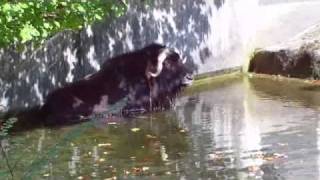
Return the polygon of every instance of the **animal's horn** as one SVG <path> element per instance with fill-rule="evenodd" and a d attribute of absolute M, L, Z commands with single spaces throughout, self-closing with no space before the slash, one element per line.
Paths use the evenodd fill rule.
<path fill-rule="evenodd" d="M 187 58 L 185 56 L 182 60 L 182 63 L 185 64 L 187 60 Z"/>
<path fill-rule="evenodd" d="M 162 48 L 164 49 L 161 49 L 159 54 L 157 58 L 157 63 L 155 65 L 151 62 L 149 61 L 147 66 L 146 73 L 146 74 L 148 78 L 153 77 L 157 77 L 161 72 L 163 67 L 163 63 L 168 56 L 169 56 L 171 52 L 170 49 L 166 48 Z"/>

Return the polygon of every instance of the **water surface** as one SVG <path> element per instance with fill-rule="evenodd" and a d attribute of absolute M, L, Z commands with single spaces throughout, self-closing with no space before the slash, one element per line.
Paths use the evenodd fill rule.
<path fill-rule="evenodd" d="M 318 138 L 320 113 L 320 87 L 300 81 L 266 77 L 253 77 L 249 78 L 238 75 L 217 78 L 209 83 L 206 81 L 200 82 L 183 96 L 179 98 L 175 109 L 165 112 L 146 115 L 131 119 L 125 119 L 115 118 L 111 120 L 101 120 L 55 129 L 37 129 L 30 131 L 18 133 L 1 142 L 6 151 L 10 165 L 16 179 L 113 179 L 187 179 L 319 179 L 320 158 L 319 154 L 320 142 Z M 0 158 L 0 179 L 10 179 L 10 175 L 3 156 Z"/>

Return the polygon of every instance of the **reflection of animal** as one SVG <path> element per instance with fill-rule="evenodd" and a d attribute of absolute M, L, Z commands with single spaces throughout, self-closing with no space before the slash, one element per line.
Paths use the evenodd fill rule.
<path fill-rule="evenodd" d="M 79 81 L 69 84 L 62 88 L 56 90 L 49 94 L 42 109 L 46 116 L 46 123 L 49 124 L 59 125 L 72 122 L 72 120 L 78 120 L 82 116 L 86 117 L 94 113 L 98 113 L 105 112 L 109 106 L 126 97 L 127 101 L 122 112 L 127 115 L 129 111 L 142 110 L 148 111 L 169 108 L 173 100 L 182 87 L 192 82 L 192 77 L 189 73 L 178 53 L 164 46 L 157 44 L 152 44 L 142 49 L 134 52 L 118 56 L 107 61 L 103 64 L 101 70 Z"/>

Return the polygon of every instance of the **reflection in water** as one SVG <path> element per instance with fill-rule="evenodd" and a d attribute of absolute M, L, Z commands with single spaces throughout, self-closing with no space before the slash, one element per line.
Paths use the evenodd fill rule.
<path fill-rule="evenodd" d="M 72 154 L 71 159 L 69 162 L 68 167 L 69 165 L 69 172 L 71 176 L 75 176 L 77 173 L 77 169 L 80 169 L 80 151 L 78 147 L 74 147 L 73 150 Z"/>
<path fill-rule="evenodd" d="M 50 177 L 54 179 L 100 179 L 116 177 L 120 179 L 130 178 L 161 179 L 197 179 L 201 178 L 228 179 L 319 179 L 320 160 L 319 155 L 320 145 L 318 136 L 320 103 L 318 99 L 320 92 L 308 84 L 298 81 L 257 77 L 250 78 L 233 76 L 197 87 L 195 91 L 191 89 L 186 96 L 180 98 L 175 110 L 151 115 L 140 116 L 134 119 L 112 122 L 107 121 L 82 124 L 58 129 L 40 129 L 18 134 L 3 142 L 11 162 L 15 164 L 14 171 L 17 177 L 42 179 Z M 1 156 L 0 167 L 0 179 L 10 176 Z"/>
<path fill-rule="evenodd" d="M 243 106 L 244 110 L 244 115 L 241 128 L 239 132 L 240 132 L 240 141 L 238 153 L 239 151 L 240 156 L 236 158 L 240 158 L 239 162 L 238 167 L 245 168 L 250 168 L 247 170 L 251 171 L 249 175 L 254 176 L 260 176 L 264 173 L 262 172 L 261 172 L 259 167 L 263 164 L 262 154 L 261 149 L 261 131 L 259 125 L 259 119 L 256 119 L 251 116 L 250 105 L 250 99 L 252 94 L 246 91 L 244 94 Z M 246 86 L 246 89 L 250 89 L 250 84 L 249 84 L 247 79 L 245 79 L 243 84 Z M 254 155 L 253 157 L 249 158 L 242 158 L 245 157 L 249 155 L 250 156 Z M 250 151 L 250 154 L 246 153 Z"/>
<path fill-rule="evenodd" d="M 317 139 L 316 129 L 319 116 L 319 107 L 320 103 L 316 100 L 320 92 L 314 91 L 315 92 L 306 91 L 310 85 L 296 81 L 288 81 L 283 79 L 275 80 L 268 78 L 256 78 L 233 78 L 226 80 L 229 81 L 239 79 L 235 82 L 229 83 L 225 81 L 212 84 L 212 89 L 206 87 L 204 91 L 193 93 L 191 97 L 182 98 L 180 108 L 177 108 L 178 118 L 183 127 L 187 127 L 190 132 L 193 146 L 192 149 L 194 153 L 191 158 L 195 160 L 195 168 L 198 169 L 190 174 L 198 173 L 202 176 L 215 177 L 223 177 L 245 179 L 249 177 L 253 178 L 274 179 L 284 178 L 293 179 L 304 179 L 308 177 L 318 177 L 318 172 L 316 163 L 314 160 L 318 153 L 316 147 Z M 309 152 L 308 156 L 304 152 Z"/>
<path fill-rule="evenodd" d="M 45 139 L 45 130 L 41 130 L 41 135 L 38 141 L 38 146 L 37 151 L 40 152 L 42 151 L 43 143 L 43 142 Z"/>

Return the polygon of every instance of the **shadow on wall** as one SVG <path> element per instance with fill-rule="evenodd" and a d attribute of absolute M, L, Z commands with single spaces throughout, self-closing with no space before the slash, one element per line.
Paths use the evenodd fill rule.
<path fill-rule="evenodd" d="M 11 49 L 0 51 L 0 96 L 0 104 L 8 109 L 16 109 L 34 106 L 43 102 L 45 96 L 54 89 L 67 83 L 80 79 L 89 74 L 99 70 L 101 64 L 108 58 L 133 50 L 138 49 L 153 42 L 158 42 L 177 49 L 183 56 L 187 57 L 189 67 L 196 71 L 198 67 L 191 58 L 190 52 L 198 48 L 201 43 L 205 40 L 211 29 L 209 21 L 212 13 L 212 8 L 220 8 L 225 0 L 217 0 L 210 2 L 204 0 L 200 1 L 186 0 L 164 1 L 158 0 L 154 2 L 154 6 L 146 6 L 141 3 L 134 2 L 130 3 L 128 13 L 114 21 L 107 21 L 96 24 L 78 33 L 67 31 L 59 34 L 50 40 L 41 48 L 37 50 L 29 49 L 21 53 Z M 201 55 L 201 58 L 208 58 L 208 57 Z M 210 54 L 210 52 L 204 54 Z"/>
<path fill-rule="evenodd" d="M 40 103 L 43 101 L 43 97 L 53 89 L 66 83 L 71 78 L 67 76 L 73 75 L 72 66 L 70 60 L 74 59 L 74 62 L 76 62 L 75 54 L 77 50 L 77 46 L 79 39 L 77 34 L 69 31 L 66 31 L 53 38 L 46 43 L 43 48 L 36 50 L 29 48 L 22 52 L 11 49 L 7 49 L 0 53 L 0 104 L 6 109 L 16 109 L 26 107 L 30 107 Z"/>

